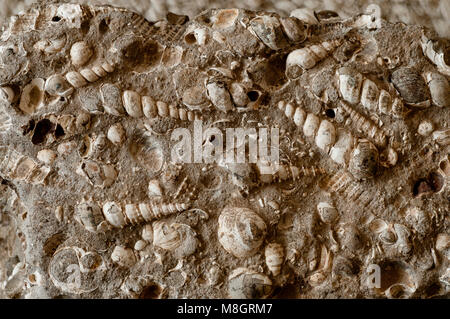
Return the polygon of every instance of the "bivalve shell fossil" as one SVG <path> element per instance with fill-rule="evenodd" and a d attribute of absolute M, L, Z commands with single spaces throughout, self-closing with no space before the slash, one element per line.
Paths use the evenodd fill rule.
<path fill-rule="evenodd" d="M 35 78 L 29 84 L 24 87 L 21 97 L 19 107 L 24 113 L 29 115 L 33 113 L 43 105 L 44 95 L 44 91 L 45 81 L 40 78 Z"/>
<path fill-rule="evenodd" d="M 430 99 L 429 95 L 428 88 L 422 76 L 415 69 L 407 67 L 403 67 L 394 71 L 391 76 L 391 80 L 395 87 L 398 91 L 405 102 L 412 106 L 422 107 L 426 107 L 430 106 Z"/>
<path fill-rule="evenodd" d="M 366 140 L 361 140 L 353 150 L 351 156 L 349 163 L 349 170 L 355 178 L 360 179 L 365 179 L 374 177 L 378 170 L 379 158 L 379 154 L 377 148 L 370 142 Z"/>

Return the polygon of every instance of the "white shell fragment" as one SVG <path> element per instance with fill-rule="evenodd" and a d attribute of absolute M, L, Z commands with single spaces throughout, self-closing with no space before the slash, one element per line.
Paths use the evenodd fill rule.
<path fill-rule="evenodd" d="M 283 246 L 277 243 L 271 243 L 266 246 L 265 251 L 265 258 L 266 264 L 267 266 L 274 276 L 276 276 L 280 274 L 282 265 L 284 261 L 284 250 Z"/>
<path fill-rule="evenodd" d="M 82 41 L 73 44 L 70 50 L 70 54 L 72 62 L 75 66 L 81 66 L 87 63 L 91 57 L 93 53 L 92 49 L 90 47 L 86 42 Z"/>
<path fill-rule="evenodd" d="M 109 128 L 107 133 L 107 137 L 113 144 L 118 145 L 122 145 L 124 142 L 126 138 L 126 133 L 123 127 L 120 123 L 116 123 Z"/>
<path fill-rule="evenodd" d="M 113 251 L 111 255 L 111 260 L 119 265 L 123 267 L 129 268 L 133 266 L 136 262 L 136 257 L 132 249 L 123 247 L 124 246 L 116 246 Z"/>
<path fill-rule="evenodd" d="M 23 90 L 20 101 L 19 108 L 26 114 L 31 114 L 43 106 L 45 81 L 41 78 L 37 78 L 32 80 L 30 84 L 26 85 Z"/>

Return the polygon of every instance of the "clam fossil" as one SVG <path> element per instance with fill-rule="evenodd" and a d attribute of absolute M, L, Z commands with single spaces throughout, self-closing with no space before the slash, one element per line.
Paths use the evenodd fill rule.
<path fill-rule="evenodd" d="M 378 170 L 379 158 L 379 154 L 377 148 L 373 144 L 366 140 L 361 140 L 353 150 L 350 157 L 349 166 L 349 170 L 355 178 L 360 179 L 365 179 L 374 177 Z"/>
<path fill-rule="evenodd" d="M 219 217 L 218 238 L 223 248 L 228 252 L 236 257 L 241 258 L 251 256 L 257 253 L 263 241 L 266 234 L 267 228 L 266 224 L 262 218 L 251 209 L 243 207 L 228 207 L 223 209 Z"/>
<path fill-rule="evenodd" d="M 391 76 L 391 80 L 395 87 L 399 92 L 403 99 L 410 105 L 418 107 L 428 107 L 430 104 L 430 98 L 428 88 L 422 76 L 415 69 L 406 67 L 402 67 L 394 71 Z"/>

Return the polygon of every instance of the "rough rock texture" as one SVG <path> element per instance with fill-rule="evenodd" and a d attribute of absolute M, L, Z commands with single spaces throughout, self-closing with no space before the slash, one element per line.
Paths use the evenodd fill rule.
<path fill-rule="evenodd" d="M 185 16 L 170 14 L 163 20 L 151 23 L 132 11 L 105 6 L 45 4 L 32 6 L 28 11 L 8 21 L 0 39 L 1 130 L 0 134 L 1 226 L 0 280 L 4 281 L 0 297 L 163 298 L 263 298 L 361 298 L 384 297 L 428 298 L 445 296 L 449 290 L 449 174 L 449 96 L 450 56 L 448 40 L 419 25 L 394 24 L 365 13 L 342 18 L 331 12 L 296 11 L 295 18 L 241 9 L 208 10 L 190 20 Z M 266 174 L 263 163 L 172 163 L 171 156 L 175 141 L 170 138 L 176 128 L 187 128 L 193 135 L 195 119 L 201 119 L 204 128 L 280 128 L 280 169 L 273 174 Z M 370 286 L 370 268 L 380 269 L 380 286 Z M 216 146 L 221 140 L 206 136 L 201 144 Z"/>

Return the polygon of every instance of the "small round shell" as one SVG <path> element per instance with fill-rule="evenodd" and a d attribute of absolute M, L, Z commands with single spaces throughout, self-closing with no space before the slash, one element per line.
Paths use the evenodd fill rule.
<path fill-rule="evenodd" d="M 235 299 L 260 299 L 268 297 L 272 291 L 272 283 L 269 277 L 265 275 L 251 270 L 247 268 L 237 268 L 231 272 L 228 278 L 228 294 L 230 298 Z"/>
<path fill-rule="evenodd" d="M 44 91 L 45 81 L 40 78 L 35 78 L 29 84 L 24 87 L 21 97 L 19 107 L 25 114 L 32 114 L 43 105 L 44 95 Z"/>
<path fill-rule="evenodd" d="M 317 208 L 320 218 L 324 223 L 329 224 L 334 224 L 338 219 L 339 218 L 339 214 L 337 210 L 334 206 L 327 202 L 320 202 L 317 206 Z"/>
<path fill-rule="evenodd" d="M 73 44 L 70 50 L 70 54 L 72 62 L 75 66 L 81 66 L 88 62 L 92 55 L 92 50 L 86 42 L 82 41 Z"/>
<path fill-rule="evenodd" d="M 223 112 L 227 112 L 233 109 L 233 103 L 229 92 L 226 87 L 224 83 L 220 82 L 209 82 L 206 86 L 208 96 L 215 108 Z"/>
<path fill-rule="evenodd" d="M 419 135 L 424 136 L 428 136 L 432 133 L 434 128 L 432 122 L 428 120 L 424 120 L 426 121 L 423 121 L 419 124 L 418 129 L 417 131 Z"/>
<path fill-rule="evenodd" d="M 112 261 L 120 266 L 128 268 L 132 267 L 137 261 L 133 251 L 131 248 L 127 248 L 122 246 L 116 246 L 113 251 L 111 255 L 111 259 Z"/>
<path fill-rule="evenodd" d="M 141 98 L 139 94 L 137 92 L 129 90 L 127 90 L 123 92 L 123 105 L 125 109 L 128 114 L 129 115 L 133 117 L 141 117 L 143 116 L 142 109 Z"/>
<path fill-rule="evenodd" d="M 142 104 L 143 114 L 148 118 L 154 118 L 156 117 L 158 113 L 156 103 L 154 99 L 152 97 L 148 96 L 143 96 L 141 100 Z"/>
<path fill-rule="evenodd" d="M 121 228 L 125 226 L 126 224 L 125 216 L 124 215 L 122 209 L 119 204 L 118 204 L 114 202 L 106 202 L 103 206 L 103 213 L 105 218 L 108 223 L 117 228 Z"/>
<path fill-rule="evenodd" d="M 265 251 L 265 258 L 266 264 L 268 268 L 274 276 L 275 276 L 279 275 L 281 271 L 281 267 L 284 261 L 284 250 L 283 246 L 277 243 L 271 243 L 266 246 Z"/>
<path fill-rule="evenodd" d="M 251 209 L 240 207 L 228 207 L 224 209 L 219 217 L 219 222 L 218 233 L 219 241 L 225 250 L 236 257 L 241 258 L 253 255 L 257 252 L 263 241 L 266 234 L 267 227 L 263 219 Z"/>
<path fill-rule="evenodd" d="M 355 178 L 360 179 L 365 179 L 370 178 L 374 176 L 378 170 L 379 158 L 379 154 L 377 148 L 370 142 L 366 140 L 361 140 L 352 152 L 349 164 L 349 170 Z"/>
<path fill-rule="evenodd" d="M 113 144 L 118 145 L 122 145 L 126 138 L 126 133 L 121 123 L 116 123 L 109 128 L 107 133 L 107 137 Z"/>
<path fill-rule="evenodd" d="M 73 93 L 73 89 L 62 75 L 56 74 L 51 76 L 46 80 L 44 90 L 49 94 L 53 96 L 61 96 L 66 97 Z"/>

